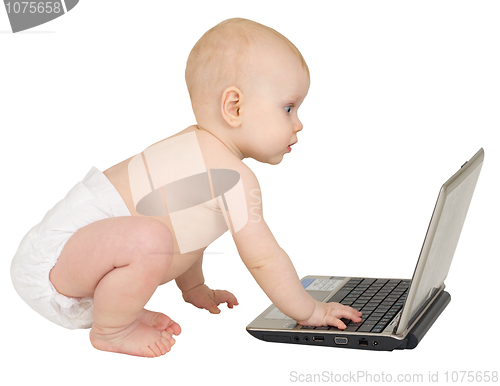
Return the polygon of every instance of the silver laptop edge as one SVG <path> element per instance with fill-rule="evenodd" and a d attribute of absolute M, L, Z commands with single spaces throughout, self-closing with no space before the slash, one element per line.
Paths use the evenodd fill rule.
<path fill-rule="evenodd" d="M 444 289 L 444 281 L 448 273 L 472 197 L 484 159 L 484 151 L 482 147 L 469 161 L 442 186 L 436 204 L 414 273 L 406 302 L 403 308 L 396 333 L 405 335 L 426 304 L 430 300 L 436 296 Z"/>

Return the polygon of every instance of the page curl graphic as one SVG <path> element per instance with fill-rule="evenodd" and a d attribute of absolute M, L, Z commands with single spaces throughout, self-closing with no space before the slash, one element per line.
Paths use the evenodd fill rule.
<path fill-rule="evenodd" d="M 4 0 L 4 4 L 13 33 L 23 31 L 35 27 L 53 20 L 63 15 L 73 9 L 78 4 L 79 0 L 33 1 L 20 1 Z"/>

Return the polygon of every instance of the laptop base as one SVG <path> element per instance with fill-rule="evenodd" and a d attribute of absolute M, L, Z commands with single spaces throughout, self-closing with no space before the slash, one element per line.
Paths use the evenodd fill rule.
<path fill-rule="evenodd" d="M 336 333 L 330 330 L 329 333 L 320 331 L 295 330 L 283 331 L 267 331 L 255 329 L 246 329 L 252 336 L 263 341 L 296 344 L 345 348 L 359 349 L 379 351 L 391 351 L 395 349 L 412 349 L 416 347 L 439 316 L 446 307 L 452 298 L 447 291 L 442 291 L 407 335 L 402 340 L 395 337 L 373 334 L 347 334 L 343 335 L 341 329 Z"/>
<path fill-rule="evenodd" d="M 443 290 L 441 293 L 423 316 L 407 335 L 400 346 L 395 349 L 412 349 L 416 347 L 423 338 L 429 329 L 434 323 L 439 316 L 449 303 L 451 301 L 451 297 L 449 293 Z"/>

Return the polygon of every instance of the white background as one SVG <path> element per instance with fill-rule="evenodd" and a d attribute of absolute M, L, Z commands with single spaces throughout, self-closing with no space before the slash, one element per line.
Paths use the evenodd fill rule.
<path fill-rule="evenodd" d="M 54 385 L 123 384 L 201 384 L 217 381 L 220 385 L 292 384 L 291 374 L 368 372 L 372 374 L 422 374 L 424 380 L 439 370 L 439 381 L 445 381 L 445 371 L 499 371 L 498 361 L 492 358 L 499 338 L 487 328 L 499 318 L 497 268 L 499 227 L 500 121 L 500 5 L 494 1 L 185 1 L 82 1 L 65 16 L 25 32 L 12 34 L 5 10 L 0 9 L 0 110 L 2 190 L 1 243 L 2 351 L 9 355 L 2 363 L 1 383 L 37 384 L 44 379 Z M 486 151 L 485 163 L 446 285 L 453 300 L 416 349 L 389 353 L 267 343 L 256 340 L 245 331 L 245 326 L 271 303 L 242 265 L 229 233 L 208 248 L 204 271 L 208 286 L 233 291 L 241 305 L 215 316 L 184 303 L 174 282 L 159 288 L 147 307 L 164 312 L 180 323 L 183 330 L 171 352 L 158 360 L 95 351 L 88 341 L 88 330 L 71 331 L 58 327 L 32 311 L 15 293 L 9 275 L 10 262 L 22 237 L 94 165 L 102 171 L 194 123 L 184 77 L 185 62 L 193 45 L 206 30 L 229 17 L 245 17 L 267 25 L 287 36 L 301 51 L 311 70 L 311 88 L 298 114 L 304 125 L 298 143 L 277 167 L 246 160 L 258 177 L 263 191 L 265 217 L 280 245 L 287 251 L 301 277 L 312 274 L 411 278 L 440 185 L 481 147 Z"/>

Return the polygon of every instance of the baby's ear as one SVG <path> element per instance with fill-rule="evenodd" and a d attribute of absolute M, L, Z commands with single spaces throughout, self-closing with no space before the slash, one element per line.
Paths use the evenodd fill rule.
<path fill-rule="evenodd" d="M 239 127 L 241 124 L 241 110 L 243 102 L 244 97 L 242 91 L 236 87 L 232 86 L 225 89 L 222 94 L 221 107 L 221 114 L 224 119 L 230 126 L 235 127 Z"/>

